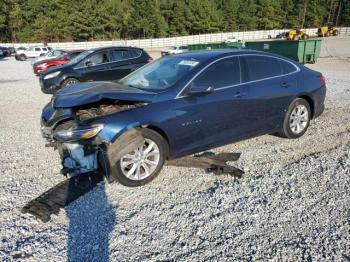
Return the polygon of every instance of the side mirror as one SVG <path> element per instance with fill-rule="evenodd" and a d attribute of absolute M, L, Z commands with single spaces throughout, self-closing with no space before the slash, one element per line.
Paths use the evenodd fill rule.
<path fill-rule="evenodd" d="M 90 60 L 86 60 L 85 62 L 85 66 L 88 67 L 92 66 L 92 62 Z"/>
<path fill-rule="evenodd" d="M 204 95 L 209 94 L 213 92 L 214 92 L 214 88 L 212 86 L 202 85 L 192 85 L 190 90 L 186 93 L 189 95 Z"/>

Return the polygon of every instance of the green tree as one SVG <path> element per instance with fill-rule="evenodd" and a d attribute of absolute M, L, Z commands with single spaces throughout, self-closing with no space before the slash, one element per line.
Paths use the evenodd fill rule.
<path fill-rule="evenodd" d="M 224 0 L 221 5 L 222 9 L 223 22 L 222 25 L 222 30 L 227 32 L 232 31 L 238 30 L 238 28 L 239 28 L 237 23 L 239 6 L 239 0 Z"/>
<path fill-rule="evenodd" d="M 191 32 L 189 32 L 193 34 L 204 33 L 211 33 L 220 31 L 220 13 L 214 1 L 210 0 L 193 0 L 189 2 L 189 20 L 191 23 Z"/>
<path fill-rule="evenodd" d="M 244 1 L 240 1 L 240 4 L 238 14 L 238 19 L 237 19 L 240 31 L 241 30 L 252 30 L 257 29 L 258 25 L 258 18 L 256 17 L 257 5 L 255 1 L 253 0 L 248 0 Z"/>

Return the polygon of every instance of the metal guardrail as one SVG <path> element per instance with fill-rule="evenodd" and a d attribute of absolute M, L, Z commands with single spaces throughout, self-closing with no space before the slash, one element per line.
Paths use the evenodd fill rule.
<path fill-rule="evenodd" d="M 274 30 L 268 30 L 252 31 L 238 32 L 220 33 L 184 36 L 164 38 L 146 39 L 124 40 L 100 41 L 74 42 L 64 42 L 48 43 L 49 46 L 56 49 L 65 49 L 69 50 L 78 49 L 88 49 L 106 46 L 134 46 L 149 49 L 157 49 L 177 45 L 200 44 L 222 42 L 229 38 L 234 37 L 243 41 L 248 40 L 267 39 L 270 35 L 273 39 L 279 34 L 289 30 L 287 29 L 278 29 Z M 42 46 L 42 43 L 0 43 L 1 46 L 16 47 Z M 350 27 L 341 27 L 339 30 L 340 35 L 350 35 Z M 316 35 L 317 28 L 310 28 L 305 31 L 311 36 Z"/>

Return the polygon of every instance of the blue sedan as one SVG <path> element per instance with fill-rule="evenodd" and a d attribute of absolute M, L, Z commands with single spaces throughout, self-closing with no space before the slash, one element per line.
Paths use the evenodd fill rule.
<path fill-rule="evenodd" d="M 265 134 L 278 134 L 282 137 L 294 139 L 301 137 L 307 130 L 311 119 L 318 117 L 323 112 L 326 92 L 325 78 L 320 73 L 307 68 L 286 58 L 268 53 L 243 50 L 219 50 L 211 51 L 190 52 L 177 55 L 164 57 L 140 68 L 116 83 L 106 82 L 95 82 L 71 85 L 59 91 L 42 111 L 42 133 L 49 143 L 59 149 L 62 160 L 64 174 L 79 175 L 90 173 L 103 169 L 107 176 L 111 176 L 126 186 L 139 186 L 149 182 L 155 178 L 161 169 L 166 159 L 173 159 Z M 136 147 L 129 146 L 139 136 L 143 137 Z"/>

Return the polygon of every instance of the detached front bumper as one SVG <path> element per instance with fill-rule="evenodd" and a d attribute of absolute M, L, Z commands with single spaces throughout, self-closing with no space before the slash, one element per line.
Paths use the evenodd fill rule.
<path fill-rule="evenodd" d="M 98 153 L 100 148 L 103 148 L 103 141 L 95 135 L 98 133 L 92 135 L 86 139 L 81 139 L 77 136 L 81 133 L 73 131 L 79 130 L 83 130 L 74 119 L 74 115 L 71 109 L 59 109 L 53 110 L 50 102 L 44 109 L 41 119 L 41 131 L 42 135 L 48 142 L 45 146 L 52 147 L 58 150 L 61 158 L 62 170 L 61 169 L 62 174 L 72 176 L 94 172 L 98 170 Z M 62 135 L 65 131 L 69 136 Z"/>
<path fill-rule="evenodd" d="M 63 169 L 62 167 L 61 173 L 65 175 L 75 176 L 78 175 L 97 171 L 98 167 L 98 148 L 97 146 L 78 144 L 80 143 L 57 143 L 58 148 L 62 163 Z"/>

